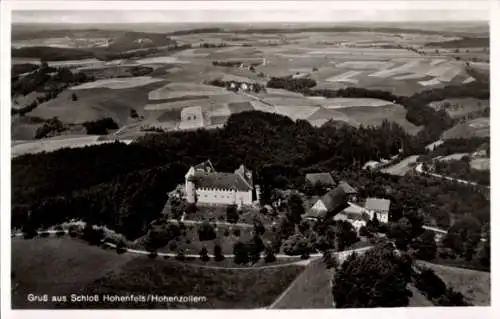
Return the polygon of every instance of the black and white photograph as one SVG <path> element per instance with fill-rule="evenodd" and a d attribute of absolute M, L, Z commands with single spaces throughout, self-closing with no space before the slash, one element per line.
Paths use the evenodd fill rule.
<path fill-rule="evenodd" d="M 10 307 L 14 310 L 39 309 L 164 309 L 315 309 L 491 306 L 490 248 L 490 1 L 412 1 L 392 0 L 377 5 L 377 1 L 278 1 L 204 2 L 160 2 L 118 6 L 115 2 L 52 2 L 52 6 L 30 5 L 9 7 L 9 47 L 1 46 L 9 57 L 2 60 L 2 82 L 9 82 L 10 97 L 2 90 L 2 105 L 11 145 L 1 145 L 10 167 L 1 177 L 10 179 L 10 198 L 3 193 L 2 229 L 10 233 L 8 259 L 2 251 L 2 272 L 10 269 Z"/>

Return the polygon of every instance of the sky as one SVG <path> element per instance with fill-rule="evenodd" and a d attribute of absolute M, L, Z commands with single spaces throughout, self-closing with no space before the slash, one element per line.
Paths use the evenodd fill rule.
<path fill-rule="evenodd" d="M 17 0 L 18 8 L 23 10 L 12 10 L 12 23 L 155 23 L 222 22 L 337 22 L 360 21 L 434 21 L 489 20 L 489 1 L 481 0 L 462 1 L 450 0 L 414 1 L 400 1 L 396 0 L 384 1 L 362 1 L 364 0 L 322 2 L 318 1 L 293 1 L 285 3 L 257 1 L 227 2 L 186 2 L 173 5 L 172 3 L 152 2 L 148 5 L 142 5 L 138 2 L 130 2 L 106 1 L 97 6 L 88 2 L 76 1 L 55 2 L 43 5 L 43 1 L 30 5 L 18 6 L 25 1 Z M 44 10 L 31 10 L 36 7 Z"/>

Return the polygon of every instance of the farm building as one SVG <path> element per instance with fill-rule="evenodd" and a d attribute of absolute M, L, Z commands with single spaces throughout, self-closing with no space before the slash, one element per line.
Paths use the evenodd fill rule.
<path fill-rule="evenodd" d="M 315 185 L 320 184 L 327 187 L 334 187 L 336 184 L 333 178 L 330 173 L 326 172 L 322 172 L 324 173 L 312 173 L 306 174 L 305 178 L 307 182 L 314 186 Z"/>
<path fill-rule="evenodd" d="M 191 107 L 186 107 L 182 109 L 181 114 L 181 121 L 179 127 L 179 129 L 190 129 L 201 128 L 205 126 L 205 121 L 204 119 L 202 110 L 200 106 L 195 106 Z"/>
<path fill-rule="evenodd" d="M 219 205 L 230 205 L 235 204 L 240 207 L 243 205 L 251 205 L 253 200 L 252 195 L 254 187 L 252 177 L 252 172 L 247 169 L 242 165 L 233 173 L 216 172 L 211 162 L 209 160 L 190 168 L 185 176 L 185 185 L 186 195 L 188 203 L 197 203 Z"/>
<path fill-rule="evenodd" d="M 340 187 L 343 189 L 347 196 L 349 202 L 350 201 L 355 202 L 357 199 L 357 190 L 346 182 L 347 181 L 340 181 L 338 185 L 338 187 Z"/>
<path fill-rule="evenodd" d="M 354 229 L 358 232 L 361 227 L 366 226 L 366 219 L 368 219 L 368 215 L 365 209 L 356 205 L 350 205 L 335 216 L 334 219 L 335 221 L 342 220 L 347 221 L 353 225 Z"/>
<path fill-rule="evenodd" d="M 374 219 L 373 218 L 376 213 L 377 218 L 380 222 L 387 223 L 388 223 L 389 216 L 390 200 L 377 198 L 367 198 L 365 205 L 365 207 L 370 218 L 370 219 Z"/>
<path fill-rule="evenodd" d="M 325 194 L 319 199 L 315 203 L 310 210 L 304 217 L 310 219 L 316 219 L 328 217 L 336 215 L 347 207 L 348 207 L 347 196 L 342 188 L 336 187 Z"/>
<path fill-rule="evenodd" d="M 365 163 L 362 168 L 364 170 L 369 170 L 376 169 L 380 164 L 380 162 L 376 161 L 369 161 Z"/>

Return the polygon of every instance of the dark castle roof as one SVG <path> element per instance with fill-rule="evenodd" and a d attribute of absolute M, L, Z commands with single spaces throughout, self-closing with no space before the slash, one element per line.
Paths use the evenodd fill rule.
<path fill-rule="evenodd" d="M 223 189 L 241 191 L 248 191 L 252 190 L 252 189 L 248 182 L 243 179 L 243 177 L 238 174 L 234 173 L 222 173 L 218 172 L 210 173 L 198 171 L 190 178 L 195 184 L 197 188 L 219 189 Z"/>

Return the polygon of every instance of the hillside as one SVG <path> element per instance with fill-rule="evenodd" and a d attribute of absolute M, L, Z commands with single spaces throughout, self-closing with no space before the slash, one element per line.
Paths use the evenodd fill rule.
<path fill-rule="evenodd" d="M 466 301 L 476 306 L 491 306 L 491 284 L 490 273 L 480 271 L 448 266 L 434 264 L 429 262 L 419 261 L 416 264 L 432 269 L 445 282 L 447 286 L 452 288 L 457 291 L 461 292 L 464 296 Z"/>

